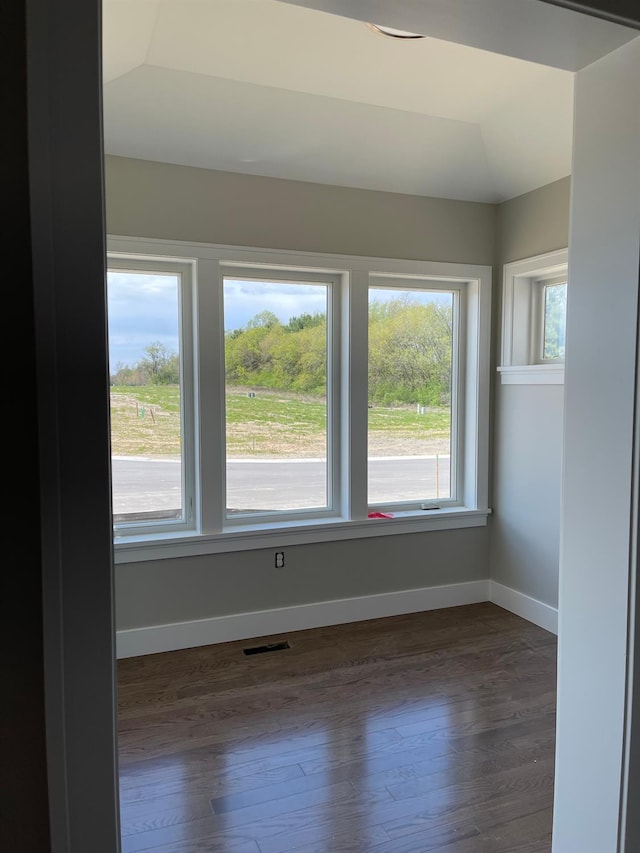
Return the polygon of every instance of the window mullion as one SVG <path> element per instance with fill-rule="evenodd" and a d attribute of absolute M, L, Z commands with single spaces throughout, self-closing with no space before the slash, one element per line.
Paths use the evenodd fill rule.
<path fill-rule="evenodd" d="M 489 372 L 491 297 L 490 281 L 487 275 L 471 282 L 465 288 L 464 300 L 461 306 L 460 388 L 464 404 L 459 403 L 459 422 L 462 426 L 463 435 L 460 447 L 464 447 L 461 461 L 463 466 L 459 476 L 463 485 L 462 504 L 471 509 L 488 509 L 489 451 L 489 403 L 490 395 Z"/>
<path fill-rule="evenodd" d="M 224 386 L 224 338 L 220 265 L 217 260 L 200 259 L 198 266 L 195 319 L 196 331 L 194 344 L 197 369 L 195 385 L 197 418 L 196 429 L 196 502 L 199 508 L 198 514 L 200 533 L 218 533 L 223 529 L 225 486 L 225 409 Z"/>
<path fill-rule="evenodd" d="M 368 394 L 368 272 L 364 270 L 352 270 L 348 287 L 343 292 L 342 322 L 343 326 L 342 347 L 343 380 L 341 388 L 342 415 L 341 450 L 343 457 L 341 485 L 342 506 L 341 513 L 344 518 L 355 520 L 365 519 L 368 513 L 367 498 Z"/>

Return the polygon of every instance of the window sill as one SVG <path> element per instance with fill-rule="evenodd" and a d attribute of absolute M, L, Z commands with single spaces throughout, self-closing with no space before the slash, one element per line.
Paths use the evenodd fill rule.
<path fill-rule="evenodd" d="M 156 536 L 132 537 L 114 542 L 114 561 L 118 564 L 269 548 L 381 536 L 485 526 L 491 510 L 468 509 L 463 507 L 398 513 L 391 519 L 366 519 L 358 521 L 330 520 L 323 522 L 316 520 L 290 523 L 286 526 L 269 523 L 234 528 L 221 534 L 200 535 L 191 533 L 175 535 L 160 534 Z"/>
<path fill-rule="evenodd" d="M 564 364 L 538 364 L 536 365 L 525 365 L 503 366 L 496 368 L 501 376 L 501 384 L 552 384 L 559 385 L 564 384 Z"/>

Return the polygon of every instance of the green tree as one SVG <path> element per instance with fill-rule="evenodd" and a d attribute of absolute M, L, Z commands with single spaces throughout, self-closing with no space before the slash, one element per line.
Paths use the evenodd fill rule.
<path fill-rule="evenodd" d="M 175 384 L 179 382 L 179 359 L 177 354 L 173 353 L 159 340 L 148 345 L 145 349 L 146 355 L 137 366 L 148 378 L 148 384 Z"/>
<path fill-rule="evenodd" d="M 270 328 L 281 323 L 278 318 L 272 311 L 264 310 L 257 314 L 248 322 L 247 327 L 248 329 L 259 328 Z"/>
<path fill-rule="evenodd" d="M 225 365 L 227 382 L 231 384 L 242 384 L 313 393 L 323 393 L 326 385 L 326 318 L 324 314 L 305 314 L 293 318 L 284 326 L 272 312 L 263 311 L 253 317 L 244 328 L 230 331 L 225 335 Z"/>
<path fill-rule="evenodd" d="M 290 386 L 291 390 L 314 394 L 324 394 L 326 389 L 327 348 L 326 331 L 326 321 L 322 317 L 322 323 L 317 325 L 312 324 L 291 335 L 286 335 L 287 339 L 294 338 L 297 350 L 297 361 Z"/>
<path fill-rule="evenodd" d="M 567 283 L 546 285 L 544 291 L 544 326 L 543 359 L 560 359 L 565 357 L 565 341 L 567 294 Z"/>
<path fill-rule="evenodd" d="M 326 325 L 326 315 L 322 312 L 317 312 L 313 314 L 305 313 L 298 316 L 291 317 L 285 327 L 284 327 L 287 332 L 298 332 L 306 328 L 316 327 L 322 325 Z"/>
<path fill-rule="evenodd" d="M 452 314 L 450 305 L 437 303 L 422 304 L 413 301 L 410 294 L 403 294 L 396 299 L 385 302 L 371 302 L 369 318 L 369 398 L 371 402 L 380 404 L 411 403 L 439 405 L 447 403 L 450 397 L 450 385 L 452 342 Z"/>

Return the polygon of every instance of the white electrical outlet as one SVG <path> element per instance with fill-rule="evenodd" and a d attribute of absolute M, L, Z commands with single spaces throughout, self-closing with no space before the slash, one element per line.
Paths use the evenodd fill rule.
<path fill-rule="evenodd" d="M 284 552 L 275 552 L 275 566 L 276 568 L 280 568 L 284 567 Z"/>

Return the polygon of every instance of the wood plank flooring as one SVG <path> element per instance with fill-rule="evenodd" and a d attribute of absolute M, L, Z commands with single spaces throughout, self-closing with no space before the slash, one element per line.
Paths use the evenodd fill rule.
<path fill-rule="evenodd" d="M 556 637 L 492 604 L 486 603 L 122 660 L 118 664 L 119 769 L 123 852 L 194 853 L 397 853 L 549 853 L 551 845 L 556 691 Z M 290 649 L 246 656 L 244 648 L 288 640 Z"/>

